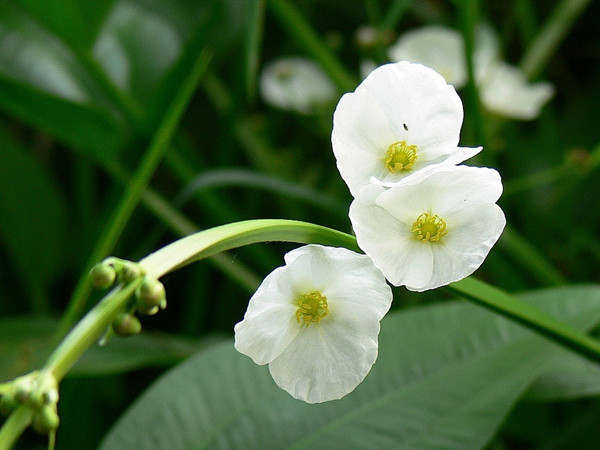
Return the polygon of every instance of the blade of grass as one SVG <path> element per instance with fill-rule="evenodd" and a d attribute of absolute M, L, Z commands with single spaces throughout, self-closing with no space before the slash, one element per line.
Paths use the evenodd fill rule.
<path fill-rule="evenodd" d="M 478 0 L 468 0 L 461 2 L 459 8 L 461 29 L 465 45 L 465 59 L 467 63 L 468 82 L 466 88 L 466 109 L 471 114 L 469 115 L 472 125 L 472 134 L 471 138 L 480 146 L 487 147 L 487 136 L 485 130 L 484 120 L 479 99 L 479 95 L 475 80 L 475 73 L 473 56 L 475 45 L 475 35 L 476 29 L 479 19 L 479 4 Z M 485 161 L 487 165 L 494 165 L 490 160 L 491 156 L 490 152 L 485 152 L 480 155 Z"/>
<path fill-rule="evenodd" d="M 199 232 L 202 229 L 185 216 L 162 196 L 151 188 L 147 187 L 143 192 L 141 198 L 141 203 L 165 225 L 178 236 L 181 237 Z M 243 263 L 224 253 L 208 257 L 208 262 L 212 264 L 249 293 L 253 293 L 260 283 L 261 278 Z M 106 170 L 114 177 L 123 183 L 127 183 L 130 177 L 119 164 L 115 163 L 105 166 Z"/>
<path fill-rule="evenodd" d="M 269 0 L 268 5 L 271 11 L 279 22 L 282 28 L 288 33 L 290 37 L 318 62 L 331 78 L 341 92 L 353 91 L 358 84 L 356 78 L 348 72 L 345 68 L 319 37 L 317 33 L 293 3 L 287 0 Z"/>
<path fill-rule="evenodd" d="M 142 159 L 135 174 L 129 183 L 119 205 L 115 209 L 106 229 L 98 240 L 84 271 L 78 281 L 73 295 L 61 320 L 57 333 L 57 337 L 62 337 L 84 310 L 86 301 L 91 289 L 87 281 L 87 274 L 96 262 L 107 256 L 114 247 L 130 216 L 137 205 L 144 190 L 151 178 L 164 153 L 169 147 L 170 140 L 175 132 L 200 78 L 208 67 L 211 57 L 210 51 L 206 50 L 199 54 L 194 66 L 179 89 L 165 113 L 164 117 Z"/>
<path fill-rule="evenodd" d="M 320 208 L 331 213 L 345 217 L 348 213 L 348 206 L 335 198 L 306 186 L 291 182 L 266 174 L 244 169 L 216 169 L 203 172 L 200 176 L 196 177 L 176 199 L 176 204 L 183 204 L 198 191 L 218 187 L 240 186 L 257 189 L 263 189 L 276 194 L 302 201 Z"/>
<path fill-rule="evenodd" d="M 395 30 L 398 24 L 402 19 L 404 15 L 411 5 L 413 0 L 395 0 L 390 7 L 388 11 L 384 16 L 382 26 L 384 31 Z"/>
<path fill-rule="evenodd" d="M 245 41 L 244 50 L 243 54 L 245 62 L 244 66 L 245 70 L 245 91 L 249 101 L 252 102 L 255 96 L 256 82 L 260 56 L 260 52 L 263 35 L 265 7 L 265 0 L 252 0 L 250 3 L 250 12 L 248 15 L 248 28 L 247 37 Z"/>
<path fill-rule="evenodd" d="M 573 25 L 576 20 L 588 5 L 591 0 L 563 0 L 555 7 L 537 35 L 533 40 L 526 51 L 521 60 L 520 67 L 529 79 L 534 79 L 539 75 L 559 46 L 562 41 Z"/>
<path fill-rule="evenodd" d="M 541 284 L 550 286 L 555 285 L 566 284 L 567 280 L 547 259 L 541 252 L 511 226 L 507 224 L 501 238 L 498 243 L 499 247 L 504 249 L 508 253 Z"/>

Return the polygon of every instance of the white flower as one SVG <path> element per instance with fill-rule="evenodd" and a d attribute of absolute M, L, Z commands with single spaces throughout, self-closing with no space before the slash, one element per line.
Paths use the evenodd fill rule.
<path fill-rule="evenodd" d="M 553 96 L 553 86 L 549 83 L 528 84 L 524 74 L 517 68 L 501 61 L 498 41 L 494 32 L 488 25 L 477 26 L 473 59 L 476 83 L 480 91 L 481 102 L 486 109 L 509 118 L 527 120 L 537 117 L 541 108 Z M 427 26 L 404 33 L 388 51 L 390 58 L 395 61 L 405 60 L 426 65 L 440 73 L 457 89 L 463 88 L 467 81 L 467 73 L 464 40 L 461 34 L 454 30 L 440 26 Z"/>
<path fill-rule="evenodd" d="M 418 64 L 400 62 L 381 66 L 372 71 L 353 93 L 347 93 L 341 99 L 334 113 L 332 137 L 332 144 L 338 168 L 351 193 L 355 197 L 363 186 L 372 182 L 390 186 L 416 171 L 435 164 L 457 164 L 479 152 L 481 148 L 457 148 L 463 117 L 463 110 L 461 101 L 453 87 L 447 84 L 443 78 L 433 70 Z"/>
<path fill-rule="evenodd" d="M 304 58 L 291 57 L 272 62 L 263 69 L 260 80 L 260 88 L 262 96 L 266 102 L 283 109 L 296 111 L 307 114 L 312 113 L 318 105 L 333 101 L 336 95 L 336 88 L 322 69 L 312 61 Z"/>
<path fill-rule="evenodd" d="M 351 205 L 349 214 L 360 247 L 369 255 L 391 283 L 397 286 L 404 285 L 411 291 L 422 291 L 436 288 L 464 278 L 474 272 L 482 263 L 491 248 L 498 239 L 506 223 L 502 210 L 495 203 L 501 194 L 502 188 L 499 174 L 493 169 L 463 166 L 445 166 L 422 172 L 389 189 L 376 185 L 365 186 Z"/>
<path fill-rule="evenodd" d="M 480 88 L 481 101 L 488 110 L 507 117 L 524 120 L 530 120 L 536 118 L 544 104 L 553 96 L 554 90 L 550 83 L 544 82 L 529 84 L 524 75 L 518 68 L 500 62 L 494 65 L 482 82 Z"/>
<path fill-rule="evenodd" d="M 431 25 L 409 31 L 400 36 L 397 42 L 388 49 L 388 54 L 392 61 L 409 61 L 422 64 L 433 69 L 443 76 L 448 83 L 459 89 L 467 83 L 468 76 L 466 66 L 463 36 L 458 32 L 446 27 L 435 25 Z"/>
<path fill-rule="evenodd" d="M 266 277 L 251 299 L 243 321 L 235 325 L 235 348 L 261 365 L 267 364 L 275 382 L 294 397 L 309 403 L 317 403 L 341 398 L 352 391 L 366 376 L 377 358 L 378 348 L 377 340 L 380 328 L 379 322 L 389 309 L 392 301 L 391 290 L 380 271 L 375 267 L 368 256 L 358 254 L 347 249 L 308 245 L 285 254 L 286 265 L 276 269 Z"/>

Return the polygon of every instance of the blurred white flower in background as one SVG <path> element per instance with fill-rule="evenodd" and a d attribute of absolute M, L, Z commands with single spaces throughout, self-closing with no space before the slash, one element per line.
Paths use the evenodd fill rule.
<path fill-rule="evenodd" d="M 408 290 L 423 291 L 443 286 L 462 279 L 473 273 L 481 264 L 503 231 L 506 222 L 502 209 L 495 203 L 503 192 L 499 173 L 493 169 L 463 166 L 444 166 L 422 171 L 388 189 L 374 184 L 364 187 L 351 205 L 349 214 L 359 245 L 394 286 L 405 285 Z"/>
<path fill-rule="evenodd" d="M 372 182 L 389 186 L 426 167 L 438 164 L 457 164 L 479 152 L 481 148 L 458 148 L 459 137 L 463 119 L 463 109 L 461 101 L 455 90 L 435 71 L 419 64 L 401 62 L 381 66 L 372 71 L 353 93 L 347 93 L 340 100 L 334 113 L 332 137 L 332 145 L 338 168 L 351 193 L 355 198 L 363 186 Z"/>
<path fill-rule="evenodd" d="M 532 84 L 528 83 L 522 71 L 513 66 L 499 62 L 493 68 L 480 85 L 480 97 L 483 104 L 487 109 L 500 115 L 516 119 L 527 120 L 535 119 L 544 105 L 554 95 L 554 88 L 550 83 L 540 82 Z"/>
<path fill-rule="evenodd" d="M 538 116 L 543 105 L 553 96 L 554 90 L 551 84 L 546 82 L 528 83 L 524 74 L 516 67 L 501 61 L 497 38 L 493 30 L 488 25 L 479 25 L 476 31 L 473 61 L 476 81 L 483 106 L 490 111 L 509 118 L 524 120 L 531 120 Z M 434 25 L 412 30 L 402 35 L 395 44 L 388 49 L 388 55 L 394 61 L 404 60 L 423 64 L 435 70 L 444 76 L 448 82 L 458 89 L 463 88 L 467 81 L 467 73 L 464 40 L 461 34 L 450 28 Z"/>
<path fill-rule="evenodd" d="M 388 49 L 388 54 L 392 61 L 409 61 L 422 64 L 433 69 L 444 77 L 446 81 L 457 89 L 462 88 L 467 82 L 467 74 L 463 38 L 459 32 L 445 27 L 433 25 L 409 31 L 400 36 L 397 42 Z"/>
<path fill-rule="evenodd" d="M 285 255 L 286 265 L 276 269 L 266 277 L 251 299 L 243 321 L 235 325 L 235 348 L 261 365 L 268 364 L 270 372 L 277 385 L 298 399 L 312 404 L 341 398 L 352 391 L 366 376 L 377 358 L 380 321 L 390 308 L 392 293 L 383 276 L 369 257 L 341 248 L 308 245 L 293 250 Z"/>
<path fill-rule="evenodd" d="M 336 88 L 327 75 L 319 66 L 309 59 L 298 57 L 291 57 L 273 61 L 264 67 L 260 77 L 260 92 L 265 102 L 276 107 L 305 114 L 313 113 L 319 106 L 334 101 L 337 95 Z"/>

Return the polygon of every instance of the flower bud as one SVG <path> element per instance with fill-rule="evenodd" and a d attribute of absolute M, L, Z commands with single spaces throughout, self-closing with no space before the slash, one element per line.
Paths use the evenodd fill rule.
<path fill-rule="evenodd" d="M 138 301 L 137 306 L 137 310 L 140 314 L 144 315 L 149 316 L 155 315 L 159 310 L 159 306 L 148 306 L 146 305 L 142 302 Z"/>
<path fill-rule="evenodd" d="M 139 320 L 135 315 L 127 313 L 119 313 L 113 322 L 112 327 L 115 333 L 122 337 L 128 336 L 135 335 L 140 333 L 142 328 L 141 324 Z"/>
<path fill-rule="evenodd" d="M 121 273 L 122 279 L 123 281 L 128 282 L 132 281 L 139 277 L 142 273 L 142 272 L 138 264 L 127 261 L 123 266 Z"/>
<path fill-rule="evenodd" d="M 34 415 L 32 425 L 35 431 L 41 434 L 45 435 L 57 429 L 59 425 L 60 421 L 59 417 L 57 413 L 55 405 L 46 405 L 39 411 Z"/>
<path fill-rule="evenodd" d="M 162 308 L 163 302 L 166 307 L 166 294 L 165 289 L 162 283 L 156 279 L 150 278 L 145 278 L 143 282 L 137 290 L 136 292 L 138 307 L 145 307 L 146 310 L 151 309 L 156 306 L 160 306 Z"/>
<path fill-rule="evenodd" d="M 114 282 L 116 278 L 116 273 L 115 268 L 111 265 L 104 262 L 100 262 L 94 266 L 90 272 L 90 278 L 93 285 L 98 289 L 106 289 L 110 287 Z"/>

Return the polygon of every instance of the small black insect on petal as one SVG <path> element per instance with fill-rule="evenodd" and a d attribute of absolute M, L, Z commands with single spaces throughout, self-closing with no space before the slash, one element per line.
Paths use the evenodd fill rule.
<path fill-rule="evenodd" d="M 408 131 L 408 126 L 404 123 L 403 122 L 403 126 L 406 131 Z"/>

